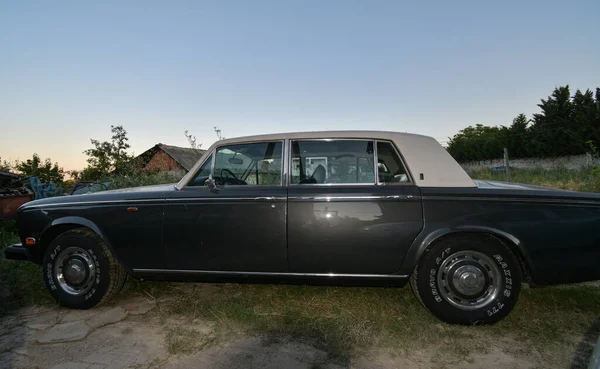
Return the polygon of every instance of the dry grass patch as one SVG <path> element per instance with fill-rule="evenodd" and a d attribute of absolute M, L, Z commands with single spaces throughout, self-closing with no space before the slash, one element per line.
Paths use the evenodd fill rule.
<path fill-rule="evenodd" d="M 200 350 L 210 343 L 213 339 L 209 335 L 193 328 L 181 325 L 175 325 L 166 327 L 165 342 L 169 354 L 191 354 Z"/>
<path fill-rule="evenodd" d="M 196 320 L 212 322 L 215 327 L 214 342 L 227 340 L 238 334 L 255 334 L 265 338 L 266 343 L 291 341 L 307 343 L 328 353 L 330 361 L 346 366 L 352 358 L 367 354 L 375 348 L 388 350 L 408 358 L 424 351 L 433 364 L 440 366 L 472 361 L 482 355 L 499 350 L 524 359 L 534 358 L 546 367 L 565 367 L 576 352 L 584 358 L 588 354 L 577 347 L 585 337 L 598 337 L 600 328 L 595 324 L 600 314 L 600 289 L 595 286 L 556 287 L 539 289 L 524 288 L 516 308 L 504 321 L 492 326 L 468 327 L 443 324 L 423 308 L 408 288 L 375 288 L 230 284 L 214 285 L 170 283 L 168 288 L 161 293 L 178 298 L 159 303 L 158 318 L 166 321 L 174 315 L 191 325 Z M 155 283 L 148 283 L 152 289 Z"/>

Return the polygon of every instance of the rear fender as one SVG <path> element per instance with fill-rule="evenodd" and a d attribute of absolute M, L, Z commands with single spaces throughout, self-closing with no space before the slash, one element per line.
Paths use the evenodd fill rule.
<path fill-rule="evenodd" d="M 409 250 L 403 263 L 400 273 L 408 275 L 412 274 L 420 259 L 423 254 L 427 249 L 432 244 L 443 237 L 454 234 L 469 233 L 475 233 L 492 235 L 505 243 L 516 255 L 522 261 L 525 274 L 531 273 L 531 261 L 528 256 L 524 251 L 521 241 L 516 237 L 504 231 L 495 228 L 482 226 L 460 226 L 451 228 L 440 228 L 430 232 L 424 232 L 416 238 Z"/>

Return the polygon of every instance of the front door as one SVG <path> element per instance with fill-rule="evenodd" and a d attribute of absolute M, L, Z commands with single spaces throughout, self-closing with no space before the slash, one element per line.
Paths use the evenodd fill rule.
<path fill-rule="evenodd" d="M 361 274 L 393 274 L 398 271 L 408 249 L 423 227 L 423 217 L 420 190 L 412 184 L 411 179 L 393 145 L 386 141 L 360 140 L 291 140 L 291 176 L 288 191 L 288 249 L 290 272 L 306 273 Z"/>
<path fill-rule="evenodd" d="M 181 270 L 285 272 L 287 265 L 286 240 L 286 188 L 282 186 L 282 163 L 283 141 L 226 145 L 217 148 L 186 187 L 168 197 L 164 209 L 164 242 L 167 268 Z M 204 184 L 209 175 L 215 180 L 217 187 L 211 189 Z"/>

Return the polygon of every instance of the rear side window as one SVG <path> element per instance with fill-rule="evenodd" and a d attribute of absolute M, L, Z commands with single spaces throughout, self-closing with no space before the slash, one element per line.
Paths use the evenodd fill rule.
<path fill-rule="evenodd" d="M 373 140 L 338 140 L 308 141 L 291 141 L 291 184 L 375 184 Z"/>
<path fill-rule="evenodd" d="M 408 173 L 396 151 L 390 142 L 377 142 L 378 166 L 378 178 L 380 183 L 408 183 L 409 181 Z"/>

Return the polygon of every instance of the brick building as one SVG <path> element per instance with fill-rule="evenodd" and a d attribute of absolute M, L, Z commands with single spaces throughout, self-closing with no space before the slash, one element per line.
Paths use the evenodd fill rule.
<path fill-rule="evenodd" d="M 167 145 L 159 143 L 138 156 L 138 160 L 140 160 L 144 168 L 151 170 L 165 171 L 175 175 L 182 175 L 189 171 L 202 155 L 204 154 L 205 150 L 180 147 Z"/>

